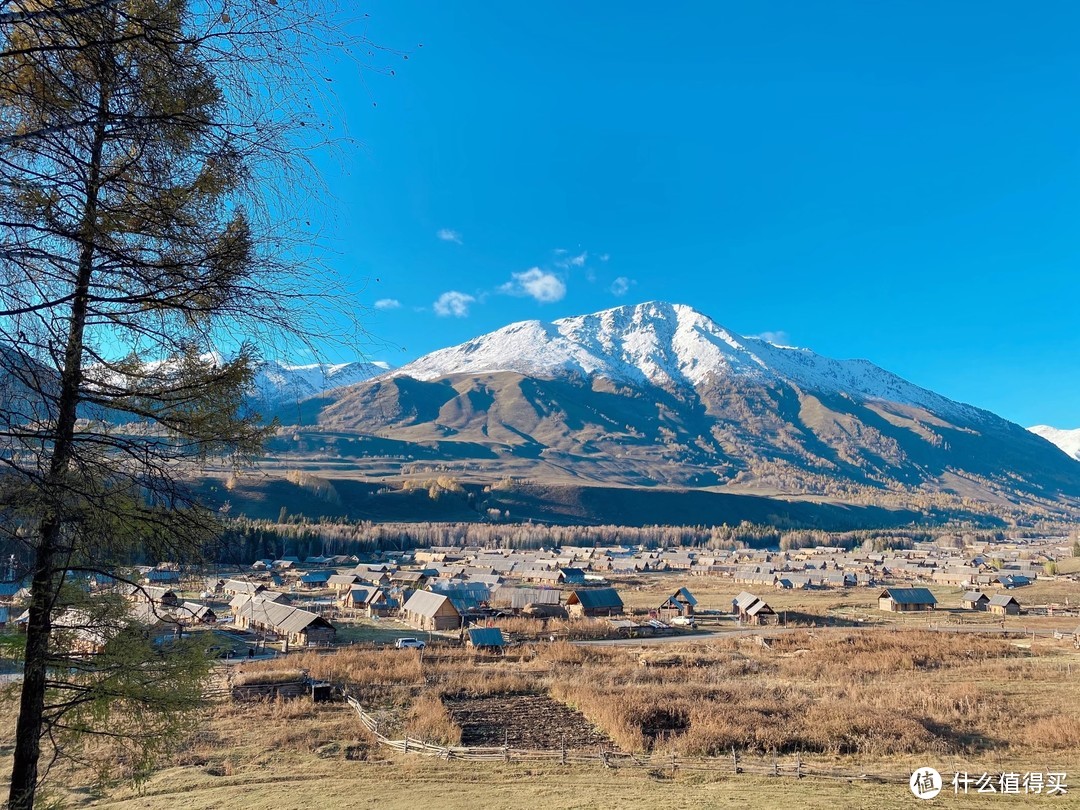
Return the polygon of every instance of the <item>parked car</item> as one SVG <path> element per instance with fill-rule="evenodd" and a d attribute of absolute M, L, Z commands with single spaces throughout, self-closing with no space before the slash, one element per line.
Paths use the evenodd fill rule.
<path fill-rule="evenodd" d="M 670 624 L 674 626 L 681 626 L 693 628 L 696 628 L 696 623 L 693 617 L 683 616 L 677 616 L 671 619 Z"/>
<path fill-rule="evenodd" d="M 395 644 L 396 649 L 422 649 L 426 647 L 426 645 L 424 641 L 414 638 L 398 638 Z"/>

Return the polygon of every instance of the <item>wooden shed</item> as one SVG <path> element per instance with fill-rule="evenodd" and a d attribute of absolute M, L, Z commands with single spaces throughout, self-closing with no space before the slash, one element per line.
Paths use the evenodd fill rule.
<path fill-rule="evenodd" d="M 1007 594 L 997 594 L 989 599 L 987 608 L 989 612 L 997 615 L 1019 615 L 1021 611 L 1021 606 L 1014 596 Z"/>
<path fill-rule="evenodd" d="M 499 627 L 485 627 L 481 628 L 473 627 L 467 629 L 466 640 L 466 645 L 471 648 L 480 649 L 491 651 L 501 651 L 505 645 L 505 640 Z"/>
<path fill-rule="evenodd" d="M 176 617 L 179 622 L 186 624 L 203 624 L 216 623 L 217 619 L 216 613 L 207 605 L 194 602 L 184 602 L 176 611 Z"/>
<path fill-rule="evenodd" d="M 660 616 L 664 618 L 676 615 L 689 617 L 693 616 L 697 604 L 697 600 L 686 587 L 681 587 L 660 604 L 658 610 Z"/>
<path fill-rule="evenodd" d="M 961 599 L 961 606 L 967 610 L 971 610 L 986 611 L 991 598 L 978 591 L 969 591 L 964 594 Z"/>
<path fill-rule="evenodd" d="M 752 625 L 762 625 L 776 620 L 776 612 L 763 600 L 748 592 L 743 592 L 733 600 L 733 608 L 740 621 Z"/>
<path fill-rule="evenodd" d="M 888 612 L 913 612 L 933 610 L 936 605 L 936 599 L 928 588 L 887 588 L 879 594 L 879 609 Z"/>
<path fill-rule="evenodd" d="M 461 615 L 448 596 L 428 591 L 415 591 L 405 603 L 402 609 L 402 618 L 405 623 L 419 630 L 430 631 L 454 630 L 460 627 L 462 621 Z"/>
<path fill-rule="evenodd" d="M 330 643 L 336 641 L 336 628 L 329 622 L 317 614 L 286 604 L 269 601 L 256 597 L 249 600 L 236 611 L 235 618 L 237 627 L 273 634 L 284 638 L 288 645 L 303 646 Z"/>
<path fill-rule="evenodd" d="M 603 617 L 621 614 L 625 611 L 621 598 L 614 588 L 593 588 L 575 590 L 571 592 L 566 601 L 567 612 L 571 618 L 592 617 Z"/>

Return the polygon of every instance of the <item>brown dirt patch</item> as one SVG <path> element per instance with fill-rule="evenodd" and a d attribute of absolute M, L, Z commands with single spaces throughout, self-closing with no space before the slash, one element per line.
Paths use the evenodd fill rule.
<path fill-rule="evenodd" d="M 583 715 L 546 695 L 538 694 L 474 697 L 445 697 L 444 702 L 455 721 L 462 728 L 462 746 L 500 746 L 505 744 L 512 748 L 531 749 L 558 749 L 565 745 L 569 749 L 595 749 L 602 745 L 609 749 L 614 747 L 609 738 L 593 726 Z"/>

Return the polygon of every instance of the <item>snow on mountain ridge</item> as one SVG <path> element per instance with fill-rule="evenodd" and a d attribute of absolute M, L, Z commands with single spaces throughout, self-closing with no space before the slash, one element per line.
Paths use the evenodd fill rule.
<path fill-rule="evenodd" d="M 1036 425 L 1027 429 L 1054 444 L 1072 458 L 1080 461 L 1080 428 L 1074 429 L 1060 429 L 1045 425 Z"/>
<path fill-rule="evenodd" d="M 387 363 L 359 361 L 335 364 L 322 364 L 318 363 L 298 365 L 269 361 L 260 366 L 255 374 L 254 387 L 258 395 L 268 402 L 275 402 L 287 400 L 301 400 L 316 396 L 328 390 L 358 383 L 388 371 L 389 367 Z"/>
<path fill-rule="evenodd" d="M 979 410 L 956 402 L 909 382 L 864 360 L 833 360 L 806 349 L 777 346 L 763 339 L 740 336 L 686 305 L 647 302 L 549 322 L 534 320 L 515 323 L 457 346 L 436 351 L 389 373 L 428 380 L 459 373 L 514 372 L 537 377 L 555 377 L 572 374 L 603 377 L 627 384 L 696 387 L 712 376 L 745 378 L 760 383 L 783 381 L 811 390 L 845 393 L 865 401 L 883 400 L 924 407 L 939 413 L 962 412 L 972 418 Z"/>

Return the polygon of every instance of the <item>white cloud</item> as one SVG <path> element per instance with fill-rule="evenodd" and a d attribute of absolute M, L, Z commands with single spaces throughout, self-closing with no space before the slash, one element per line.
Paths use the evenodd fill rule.
<path fill-rule="evenodd" d="M 535 267 L 523 272 L 512 274 L 512 280 L 503 284 L 499 288 L 499 292 L 520 297 L 528 296 L 541 303 L 551 303 L 561 300 L 565 295 L 567 290 L 565 282 L 555 274 Z"/>
<path fill-rule="evenodd" d="M 558 249 L 554 252 L 558 258 L 554 262 L 555 265 L 563 269 L 578 268 L 584 267 L 588 258 L 588 252 L 584 251 L 577 255 L 571 255 L 564 249 Z"/>
<path fill-rule="evenodd" d="M 462 243 L 462 238 L 461 233 L 455 230 L 446 228 L 442 228 L 437 231 L 436 235 L 438 239 L 461 245 Z"/>
<path fill-rule="evenodd" d="M 637 282 L 624 276 L 620 276 L 613 281 L 609 288 L 612 294 L 619 297 L 626 295 L 629 291 Z"/>
<path fill-rule="evenodd" d="M 382 310 L 389 310 L 401 308 L 401 304 L 399 300 L 390 298 L 378 299 L 374 304 L 375 309 Z"/>
<path fill-rule="evenodd" d="M 440 295 L 433 305 L 433 309 L 438 316 L 445 317 L 452 316 L 460 318 L 467 317 L 469 313 L 469 305 L 476 300 L 473 296 L 456 291 L 448 291 Z"/>
<path fill-rule="evenodd" d="M 604 262 L 608 262 L 610 258 L 610 254 L 606 253 L 603 253 L 598 256 L 599 261 Z"/>
<path fill-rule="evenodd" d="M 789 334 L 782 330 L 775 331 L 766 331 L 754 336 L 772 344 L 782 346 L 791 346 Z"/>

